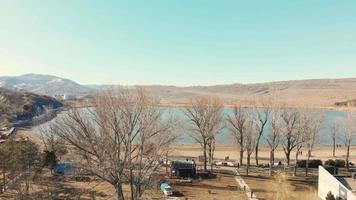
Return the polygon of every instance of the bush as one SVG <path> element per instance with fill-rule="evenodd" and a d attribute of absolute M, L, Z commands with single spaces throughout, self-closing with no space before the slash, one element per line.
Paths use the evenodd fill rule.
<path fill-rule="evenodd" d="M 329 191 L 325 199 L 328 200 L 336 200 L 335 196 L 330 192 L 332 191 Z"/>
<path fill-rule="evenodd" d="M 345 167 L 346 164 L 345 160 L 337 159 L 335 161 L 335 167 Z"/>
<path fill-rule="evenodd" d="M 330 159 L 326 161 L 325 160 L 324 165 L 336 166 L 335 165 L 335 161 L 331 159 Z"/>
<path fill-rule="evenodd" d="M 314 160 L 309 160 L 309 164 L 308 167 L 311 168 L 318 168 L 320 164 L 321 165 L 322 165 L 322 161 L 318 159 L 312 159 Z M 297 166 L 301 168 L 306 168 L 306 164 L 307 160 L 301 160 L 297 162 Z"/>
<path fill-rule="evenodd" d="M 309 163 L 309 167 L 312 168 L 318 168 L 321 164 L 322 166 L 322 161 L 318 159 L 312 159 L 314 160 L 310 160 Z"/>
<path fill-rule="evenodd" d="M 306 160 L 299 160 L 297 163 L 297 167 L 301 168 L 305 168 L 306 166 Z"/>
<path fill-rule="evenodd" d="M 325 160 L 324 165 L 328 165 L 338 167 L 345 167 L 346 163 L 345 160 L 339 159 L 334 160 L 330 159 L 326 161 Z"/>

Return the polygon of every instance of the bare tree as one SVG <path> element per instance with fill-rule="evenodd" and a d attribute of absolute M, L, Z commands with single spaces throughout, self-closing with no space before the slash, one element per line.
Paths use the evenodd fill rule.
<path fill-rule="evenodd" d="M 207 142 L 208 148 L 208 162 L 210 165 L 210 170 L 213 171 L 213 163 L 215 148 L 215 137 L 210 137 L 208 140 L 208 144 Z"/>
<path fill-rule="evenodd" d="M 64 155 L 68 152 L 67 147 L 64 140 L 59 137 L 58 136 L 55 132 L 51 131 L 50 127 L 49 127 L 45 125 L 41 125 L 43 126 L 39 126 L 39 131 L 41 135 L 42 142 L 44 146 L 44 160 L 43 165 L 52 169 L 58 162 L 61 158 Z"/>
<path fill-rule="evenodd" d="M 335 157 L 335 150 L 336 144 L 336 140 L 339 136 L 341 126 L 340 128 L 340 118 L 338 118 L 334 119 L 334 120 L 330 130 L 331 137 L 333 144 L 333 157 Z"/>
<path fill-rule="evenodd" d="M 75 157 L 73 159 L 79 166 L 104 181 L 108 182 L 115 188 L 117 195 L 117 199 L 124 200 L 123 187 L 123 182 L 129 182 L 131 190 L 131 199 L 138 199 L 149 185 L 152 181 L 152 177 L 159 165 L 159 160 L 164 157 L 167 147 L 174 138 L 172 132 L 175 128 L 176 122 L 171 116 L 164 120 L 162 118 L 162 111 L 157 107 L 159 102 L 154 96 L 151 96 L 146 92 L 139 89 L 133 90 L 122 89 L 120 90 L 107 90 L 96 96 L 93 101 L 94 107 L 82 110 L 74 109 L 70 110 L 67 115 L 53 124 L 51 128 L 59 137 L 66 141 Z"/>
<path fill-rule="evenodd" d="M 307 154 L 306 169 L 305 174 L 306 172 L 306 176 L 308 176 L 308 172 L 309 166 L 310 157 L 312 156 L 312 152 L 315 144 L 318 140 L 317 135 L 320 131 L 322 127 L 324 119 L 324 117 L 322 113 L 314 110 L 312 110 L 306 113 L 309 116 L 307 116 L 309 123 L 307 123 L 307 127 L 308 126 L 305 131 L 305 137 L 306 145 L 308 150 Z"/>
<path fill-rule="evenodd" d="M 345 123 L 342 127 L 344 128 L 343 133 L 344 131 L 344 134 L 340 136 L 340 140 L 345 144 L 346 148 L 346 156 L 345 161 L 346 159 L 346 167 L 348 172 L 349 170 L 349 165 L 350 149 L 352 142 L 355 136 L 356 128 L 356 113 L 351 111 L 349 111 L 348 113 L 347 111 Z"/>
<path fill-rule="evenodd" d="M 246 112 L 241 106 L 235 105 L 233 110 L 233 114 L 231 115 L 227 115 L 227 120 L 230 133 L 233 137 L 238 145 L 239 145 L 240 151 L 240 165 L 244 164 L 243 163 L 244 149 L 245 151 L 244 144 L 244 139 L 245 135 L 246 123 L 248 119 L 248 116 Z"/>
<path fill-rule="evenodd" d="M 257 139 L 256 137 L 257 141 L 255 148 L 255 155 L 256 165 L 258 165 L 258 158 L 259 146 L 260 140 L 265 130 L 265 128 L 269 120 L 271 112 L 271 108 L 270 103 L 264 102 L 263 101 L 260 107 L 255 107 L 254 109 L 256 113 L 255 120 L 256 127 L 258 132 Z"/>
<path fill-rule="evenodd" d="M 282 108 L 281 111 L 281 117 L 282 121 L 281 125 L 282 129 L 282 145 L 286 158 L 288 166 L 289 164 L 290 166 L 290 155 L 293 149 L 297 146 L 298 138 L 296 134 L 300 114 L 298 110 L 294 108 Z"/>
<path fill-rule="evenodd" d="M 269 172 L 271 177 L 274 163 L 275 148 L 276 149 L 280 143 L 281 137 L 281 120 L 280 116 L 279 111 L 276 107 L 272 112 L 271 117 L 271 129 L 270 134 L 266 137 L 265 138 L 270 148 L 270 169 Z"/>
<path fill-rule="evenodd" d="M 297 123 L 298 123 L 296 126 L 296 130 L 293 134 L 293 137 L 296 150 L 295 153 L 295 164 L 293 176 L 297 176 L 297 171 L 299 158 L 300 152 L 302 148 L 305 143 L 306 139 L 305 130 L 307 127 L 305 123 L 307 123 L 307 121 L 304 121 L 304 118 L 300 116 L 300 117 Z"/>
<path fill-rule="evenodd" d="M 246 173 L 247 177 L 249 175 L 250 165 L 251 156 L 255 149 L 257 142 L 258 134 L 258 130 L 256 127 L 256 125 L 253 120 L 249 120 L 246 124 L 246 130 L 244 142 L 244 145 L 247 156 Z"/>
<path fill-rule="evenodd" d="M 207 171 L 207 148 L 209 148 L 209 160 L 212 164 L 212 154 L 215 142 L 215 136 L 222 130 L 223 126 L 222 122 L 223 118 L 223 104 L 219 98 L 214 98 L 200 97 L 191 101 L 191 106 L 182 110 L 188 119 L 189 123 L 188 129 L 193 139 L 201 145 L 203 149 L 204 165 L 204 171 Z"/>

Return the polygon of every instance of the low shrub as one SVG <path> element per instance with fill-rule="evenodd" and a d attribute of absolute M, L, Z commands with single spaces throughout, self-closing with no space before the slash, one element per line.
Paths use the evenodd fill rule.
<path fill-rule="evenodd" d="M 324 165 L 328 165 L 338 167 L 345 167 L 346 163 L 345 160 L 339 159 L 334 160 L 330 159 L 326 161 L 325 160 Z"/>
<path fill-rule="evenodd" d="M 335 167 L 345 167 L 346 164 L 345 160 L 340 159 L 336 159 L 335 162 Z"/>
<path fill-rule="evenodd" d="M 330 159 L 326 161 L 325 160 L 324 165 L 336 166 L 335 165 L 335 161 L 331 159 Z"/>
<path fill-rule="evenodd" d="M 308 167 L 311 168 L 318 168 L 320 164 L 321 165 L 322 165 L 322 161 L 318 159 L 312 159 L 314 160 L 309 160 L 309 164 Z M 297 166 L 300 168 L 306 168 L 306 164 L 307 160 L 301 160 L 297 162 Z"/>

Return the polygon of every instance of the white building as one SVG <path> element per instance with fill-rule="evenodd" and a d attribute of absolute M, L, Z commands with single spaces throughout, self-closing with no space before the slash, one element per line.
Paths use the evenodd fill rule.
<path fill-rule="evenodd" d="M 337 198 L 339 198 L 345 200 L 356 200 L 356 179 L 353 178 L 355 177 L 346 178 L 348 177 L 342 177 L 334 176 L 321 166 L 319 166 L 318 187 L 318 196 L 323 200 L 325 200 L 328 193 L 330 192 Z"/>
<path fill-rule="evenodd" d="M 75 95 L 65 94 L 62 94 L 58 95 L 54 95 L 54 98 L 61 100 L 75 100 L 77 97 Z"/>

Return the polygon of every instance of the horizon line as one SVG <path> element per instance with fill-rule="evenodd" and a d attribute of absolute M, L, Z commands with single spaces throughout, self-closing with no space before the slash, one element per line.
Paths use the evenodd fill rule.
<path fill-rule="evenodd" d="M 232 85 L 251 85 L 260 84 L 279 83 L 297 81 L 306 81 L 327 80 L 341 80 L 356 79 L 356 77 L 341 77 L 333 78 L 329 77 L 315 78 L 309 78 L 278 80 L 264 81 L 258 82 L 252 81 L 254 82 L 240 82 L 222 83 L 201 85 L 197 84 L 196 85 L 192 84 L 188 85 L 162 84 L 157 83 L 147 84 L 133 84 L 111 83 L 82 83 L 70 78 L 64 77 L 60 75 L 52 74 L 33 73 L 29 72 L 31 73 L 22 73 L 10 75 L 0 75 L 0 77 L 18 77 L 28 75 L 29 75 L 52 76 L 71 81 L 83 86 L 137 86 L 158 86 L 179 87 L 183 88 L 192 87 L 211 87 L 215 86 Z"/>

